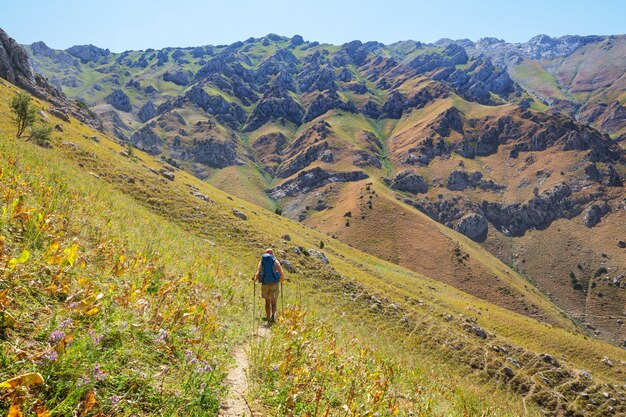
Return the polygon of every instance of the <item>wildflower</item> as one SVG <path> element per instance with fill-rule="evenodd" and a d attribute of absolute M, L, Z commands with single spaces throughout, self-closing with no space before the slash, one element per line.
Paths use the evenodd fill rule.
<path fill-rule="evenodd" d="M 42 361 L 39 362 L 42 363 L 44 363 L 42 362 L 49 363 L 54 361 L 58 358 L 58 354 L 56 351 L 52 350 L 43 354 L 42 358 L 41 356 Z"/>
<path fill-rule="evenodd" d="M 96 334 L 94 330 L 90 329 L 88 332 L 89 335 L 93 342 L 94 346 L 98 346 L 102 338 L 102 335 L 100 335 Z"/>
<path fill-rule="evenodd" d="M 165 338 L 166 340 L 168 336 L 168 332 L 166 330 L 162 329 L 160 329 L 156 339 L 155 340 L 156 344 L 157 343 L 165 342 Z"/>
<path fill-rule="evenodd" d="M 192 351 L 188 350 L 185 353 L 186 358 L 189 364 L 193 364 L 192 365 L 198 362 L 198 360 L 196 356 Z"/>
<path fill-rule="evenodd" d="M 204 373 L 211 372 L 212 370 L 212 368 L 208 361 L 205 360 L 203 361 L 197 365 L 196 370 L 197 373 Z"/>
<path fill-rule="evenodd" d="M 72 319 L 70 318 L 67 319 L 58 324 L 57 329 L 58 330 L 63 330 L 67 328 L 68 326 L 72 324 Z"/>
<path fill-rule="evenodd" d="M 122 399 L 118 396 L 116 395 L 112 395 L 114 396 L 109 397 L 109 401 L 110 401 L 112 406 L 116 406 L 119 402 Z"/>
<path fill-rule="evenodd" d="M 59 341 L 65 338 L 65 334 L 63 331 L 59 330 L 54 330 L 51 334 L 48 340 L 50 343 L 54 343 Z"/>
<path fill-rule="evenodd" d="M 272 367 L 273 371 L 278 371 L 279 367 L 279 366 L 280 365 L 276 364 Z"/>
<path fill-rule="evenodd" d="M 72 302 L 71 304 L 70 302 L 69 308 L 72 309 L 76 309 L 78 307 L 78 303 L 76 302 Z"/>
<path fill-rule="evenodd" d="M 91 382 L 91 380 L 89 376 L 85 375 L 83 376 L 82 376 L 78 379 L 77 384 L 78 386 L 82 386 L 89 385 Z"/>
<path fill-rule="evenodd" d="M 99 365 L 100 364 L 96 363 L 92 372 L 92 374 L 93 378 L 97 381 L 104 381 L 105 377 L 106 379 L 106 374 L 100 370 Z"/>

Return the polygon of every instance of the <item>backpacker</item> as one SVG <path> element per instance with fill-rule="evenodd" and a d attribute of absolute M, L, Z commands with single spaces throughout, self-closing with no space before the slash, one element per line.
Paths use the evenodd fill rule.
<path fill-rule="evenodd" d="M 280 275 L 275 265 L 275 261 L 274 257 L 270 254 L 266 254 L 268 253 L 262 255 L 261 263 L 262 267 L 260 272 L 259 281 L 263 284 L 269 284 L 276 283 L 280 281 Z"/>

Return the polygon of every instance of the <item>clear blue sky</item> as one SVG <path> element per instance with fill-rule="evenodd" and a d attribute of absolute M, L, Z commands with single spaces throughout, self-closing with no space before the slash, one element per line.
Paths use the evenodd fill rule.
<path fill-rule="evenodd" d="M 372 0 L 223 0 L 219 1 L 177 0 L 0 0 L 0 26 L 19 42 L 25 44 L 40 40 L 55 48 L 65 48 L 77 44 L 92 44 L 119 52 L 131 49 L 159 48 L 167 46 L 196 46 L 210 44 L 225 44 L 273 33 L 289 36 L 300 34 L 307 40 L 339 44 L 355 39 L 380 41 L 386 43 L 409 39 L 431 42 L 443 37 L 477 39 L 487 36 L 494 36 L 512 42 L 522 42 L 541 32 L 555 37 L 567 34 L 626 34 L 626 0 L 516 0 L 432 0 L 428 1 Z"/>

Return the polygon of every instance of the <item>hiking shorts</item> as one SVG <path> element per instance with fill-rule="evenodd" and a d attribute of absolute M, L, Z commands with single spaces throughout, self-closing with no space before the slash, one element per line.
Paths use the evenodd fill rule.
<path fill-rule="evenodd" d="M 279 289 L 280 283 L 273 283 L 271 284 L 262 284 L 262 289 L 261 293 L 262 297 L 266 300 L 275 301 L 278 299 L 279 293 Z"/>

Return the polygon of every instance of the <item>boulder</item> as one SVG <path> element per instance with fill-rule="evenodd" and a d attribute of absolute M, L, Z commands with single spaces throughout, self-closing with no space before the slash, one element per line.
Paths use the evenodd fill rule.
<path fill-rule="evenodd" d="M 309 255 L 318 259 L 322 261 L 323 263 L 327 264 L 330 262 L 329 261 L 325 254 L 315 249 L 309 249 L 308 251 Z"/>
<path fill-rule="evenodd" d="M 295 267 L 293 266 L 291 262 L 285 259 L 281 261 L 280 260 L 281 265 L 287 272 L 291 273 L 295 273 L 297 272 Z"/>
<path fill-rule="evenodd" d="M 247 220 L 247 216 L 242 212 L 236 209 L 233 209 L 232 212 L 234 216 L 242 220 Z"/>

